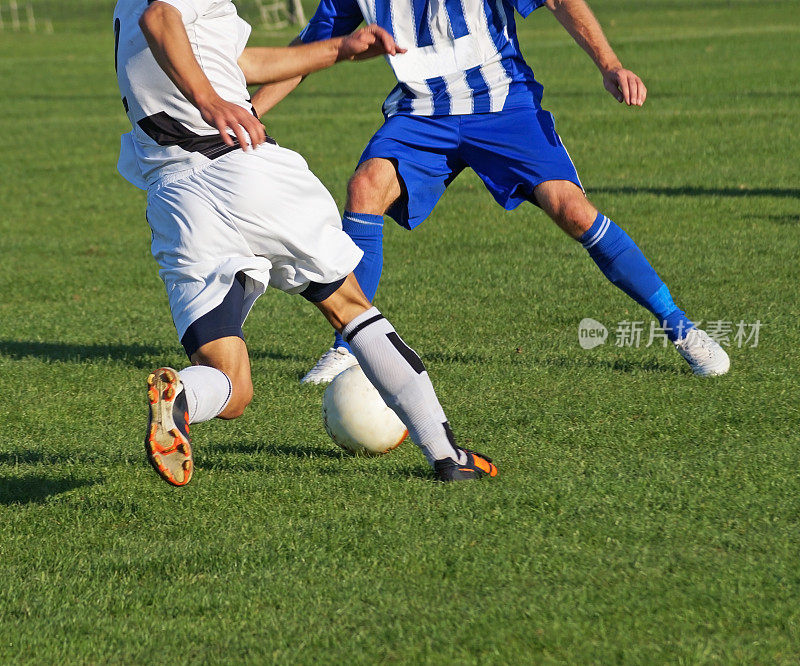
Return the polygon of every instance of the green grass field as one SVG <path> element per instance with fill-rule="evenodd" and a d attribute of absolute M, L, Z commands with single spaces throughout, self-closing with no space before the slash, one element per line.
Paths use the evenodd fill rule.
<path fill-rule="evenodd" d="M 758 346 L 731 344 L 732 371 L 718 380 L 696 380 L 672 349 L 614 346 L 617 321 L 650 319 L 606 281 L 585 253 L 531 205 L 503 213 L 471 173 L 459 177 L 429 220 L 413 235 L 387 223 L 385 272 L 377 303 L 425 360 L 459 439 L 494 457 L 501 475 L 492 482 L 446 486 L 433 482 L 422 457 L 410 443 L 381 459 L 353 459 L 340 453 L 321 428 L 321 388 L 300 388 L 298 380 L 329 342 L 325 322 L 305 301 L 272 291 L 258 302 L 246 325 L 257 396 L 244 418 L 195 428 L 196 478 L 186 489 L 168 488 L 146 464 L 141 443 L 146 418 L 144 380 L 153 367 L 184 364 L 149 246 L 143 195 L 115 174 L 118 138 L 127 128 L 113 73 L 113 41 L 108 16 L 57 25 L 54 34 L 0 32 L 0 424 L 0 664 L 90 663 L 798 663 L 800 652 L 800 466 L 797 279 L 800 256 L 800 5 L 793 1 L 596 1 L 596 10 L 624 63 L 642 75 L 651 93 L 644 110 L 623 109 L 606 94 L 592 64 L 544 9 L 519 24 L 523 48 L 546 89 L 545 98 L 593 201 L 633 235 L 693 319 L 762 322 Z M 344 65 L 310 78 L 265 120 L 271 135 L 303 155 L 341 204 L 348 175 L 380 118 L 379 106 L 393 79 L 379 61 Z M 588 352 L 578 345 L 577 324 L 591 316 L 611 329 L 609 342 Z M 282 44 L 293 34 L 254 34 L 253 43 Z"/>

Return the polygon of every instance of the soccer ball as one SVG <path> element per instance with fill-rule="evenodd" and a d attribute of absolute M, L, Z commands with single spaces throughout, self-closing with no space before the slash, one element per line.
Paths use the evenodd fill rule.
<path fill-rule="evenodd" d="M 385 453 L 397 447 L 406 437 L 408 432 L 405 426 L 397 416 L 385 403 L 378 392 L 369 381 L 359 365 L 354 365 L 335 377 L 325 391 L 322 403 L 323 423 L 328 434 L 338 446 L 356 455 L 374 456 Z"/>

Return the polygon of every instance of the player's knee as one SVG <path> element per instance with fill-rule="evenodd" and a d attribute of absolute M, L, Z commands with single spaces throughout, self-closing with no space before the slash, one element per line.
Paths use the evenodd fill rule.
<path fill-rule="evenodd" d="M 348 209 L 364 213 L 369 212 L 373 214 L 382 214 L 383 210 L 379 213 L 372 213 L 372 211 L 381 207 L 381 202 L 375 187 L 373 177 L 367 172 L 358 172 L 350 178 L 347 189 Z"/>
<path fill-rule="evenodd" d="M 372 164 L 366 163 L 357 170 L 348 183 L 347 192 L 347 208 L 355 212 L 383 215 L 391 204 L 399 195 L 399 186 L 396 182 L 397 178 L 392 163 L 382 164 Z"/>
<path fill-rule="evenodd" d="M 567 196 L 558 200 L 553 208 L 553 214 L 557 223 L 571 235 L 578 237 L 587 231 L 592 225 L 597 213 L 591 204 L 587 201 L 585 197 Z"/>
<path fill-rule="evenodd" d="M 243 414 L 247 406 L 251 403 L 253 396 L 253 388 L 251 380 L 249 379 L 232 379 L 232 390 L 230 399 L 224 410 L 219 414 L 219 418 L 227 420 L 238 418 Z"/>

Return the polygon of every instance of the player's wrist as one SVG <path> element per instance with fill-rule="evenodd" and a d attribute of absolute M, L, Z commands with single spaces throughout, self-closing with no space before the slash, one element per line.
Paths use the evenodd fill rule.
<path fill-rule="evenodd" d="M 190 100 L 198 109 L 203 110 L 208 109 L 216 105 L 221 99 L 214 89 L 210 87 L 202 87 L 191 92 Z"/>
<path fill-rule="evenodd" d="M 353 57 L 348 51 L 346 47 L 346 37 L 339 37 L 331 40 L 335 55 L 335 62 L 340 62 L 345 60 L 349 60 Z"/>
<path fill-rule="evenodd" d="M 598 67 L 604 77 L 614 74 L 619 71 L 623 69 L 621 62 L 617 59 L 608 61 L 604 62 L 598 62 Z"/>

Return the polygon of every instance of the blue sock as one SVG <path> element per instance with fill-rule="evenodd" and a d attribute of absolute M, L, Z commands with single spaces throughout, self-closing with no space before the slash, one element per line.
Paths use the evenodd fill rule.
<path fill-rule="evenodd" d="M 376 294 L 382 271 L 383 261 L 382 245 L 383 241 L 383 216 L 345 211 L 342 222 L 343 229 L 364 253 L 360 262 L 354 270 L 354 274 L 362 290 L 367 298 L 372 301 Z M 333 345 L 336 348 L 340 347 L 351 348 L 337 331 Z"/>
<path fill-rule="evenodd" d="M 694 325 L 674 303 L 669 290 L 646 259 L 641 251 L 625 231 L 599 212 L 591 228 L 578 239 L 604 274 L 611 282 L 652 313 L 663 327 L 670 340 L 679 340 Z"/>

